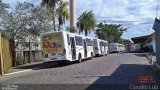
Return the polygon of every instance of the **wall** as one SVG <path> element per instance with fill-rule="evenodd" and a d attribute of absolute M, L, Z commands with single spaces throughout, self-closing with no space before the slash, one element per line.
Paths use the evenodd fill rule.
<path fill-rule="evenodd" d="M 151 45 L 153 46 L 153 50 L 155 54 L 156 53 L 156 49 L 155 42 L 155 34 L 154 32 L 151 36 L 152 40 Z"/>
<path fill-rule="evenodd" d="M 153 40 L 152 43 L 153 48 L 154 52 L 155 54 L 156 52 L 155 40 Z"/>

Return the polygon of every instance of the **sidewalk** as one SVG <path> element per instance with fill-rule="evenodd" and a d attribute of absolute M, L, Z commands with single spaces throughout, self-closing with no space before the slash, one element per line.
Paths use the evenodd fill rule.
<path fill-rule="evenodd" d="M 57 62 L 52 61 L 50 62 L 37 62 L 29 64 L 30 63 L 21 66 L 15 67 L 12 68 L 8 70 L 8 72 L 4 75 L 11 75 L 15 74 L 29 71 L 34 70 L 38 70 L 52 68 L 60 67 L 57 63 Z M 66 65 L 68 65 L 67 63 Z"/>
<path fill-rule="evenodd" d="M 43 62 L 35 62 L 30 64 L 29 63 L 16 67 L 14 67 L 8 70 L 6 74 L 4 75 L 9 75 L 18 73 L 30 71 L 34 69 L 39 68 L 45 65 L 44 64 Z"/>
<path fill-rule="evenodd" d="M 147 53 L 147 58 L 150 62 L 151 61 L 152 66 L 153 70 L 151 71 L 154 71 L 154 76 L 158 84 L 160 83 L 160 76 L 159 78 L 160 74 L 160 70 L 155 63 L 156 63 L 156 55 L 154 54 L 149 53 L 148 55 Z"/>

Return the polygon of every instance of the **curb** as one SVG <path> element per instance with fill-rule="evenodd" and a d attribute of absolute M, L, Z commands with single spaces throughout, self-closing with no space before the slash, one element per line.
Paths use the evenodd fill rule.
<path fill-rule="evenodd" d="M 5 74 L 5 76 L 7 76 L 20 73 L 31 71 L 32 71 L 32 69 L 28 69 L 26 70 L 18 71 L 10 73 Z"/>

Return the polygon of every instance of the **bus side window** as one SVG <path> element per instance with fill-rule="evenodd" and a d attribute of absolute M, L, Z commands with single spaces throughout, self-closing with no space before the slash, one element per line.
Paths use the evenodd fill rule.
<path fill-rule="evenodd" d="M 82 37 L 76 36 L 75 37 L 76 41 L 76 45 L 80 46 L 84 46 L 83 45 Z"/>
<path fill-rule="evenodd" d="M 93 45 L 93 40 L 90 41 L 91 45 L 92 47 Z"/>
<path fill-rule="evenodd" d="M 107 43 L 105 41 L 105 46 L 107 46 Z"/>
<path fill-rule="evenodd" d="M 102 41 L 102 46 L 104 46 L 104 43 Z"/>
<path fill-rule="evenodd" d="M 68 45 L 70 45 L 70 38 L 68 34 L 67 33 L 67 37 Z"/>
<path fill-rule="evenodd" d="M 92 40 L 87 38 L 86 40 L 87 44 L 87 46 L 92 46 L 93 45 L 93 41 Z"/>

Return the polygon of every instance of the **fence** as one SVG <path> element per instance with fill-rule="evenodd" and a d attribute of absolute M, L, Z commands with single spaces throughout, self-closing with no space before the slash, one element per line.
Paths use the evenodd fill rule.
<path fill-rule="evenodd" d="M 29 60 L 28 62 L 29 58 L 29 51 L 23 51 L 21 52 L 17 51 L 16 54 L 16 66 L 17 66 L 29 63 Z M 34 62 L 41 62 L 42 61 L 42 57 L 41 50 L 37 51 L 36 50 L 32 50 L 30 53 L 31 53 L 31 60 L 32 64 Z"/>
<path fill-rule="evenodd" d="M 9 41 L 4 35 L 2 36 L 1 32 L 0 35 L 0 75 L 4 75 L 8 70 L 9 69 L 12 67 L 11 55 L 10 50 L 10 45 Z"/>

